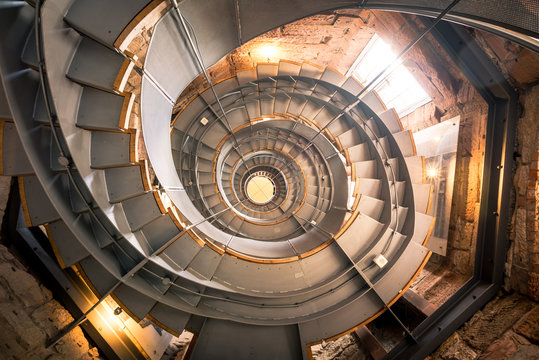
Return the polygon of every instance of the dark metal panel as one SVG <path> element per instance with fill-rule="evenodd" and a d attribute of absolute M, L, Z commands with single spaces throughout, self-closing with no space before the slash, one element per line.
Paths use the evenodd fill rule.
<path fill-rule="evenodd" d="M 266 326 L 255 326 L 233 322 L 215 319 L 206 319 L 195 345 L 191 358 L 196 359 L 284 359 L 302 359 L 301 344 L 296 326 L 295 325 L 270 327 Z"/>
<path fill-rule="evenodd" d="M 107 189 L 109 200 L 114 203 L 119 202 L 138 195 L 142 195 L 145 191 L 145 189 L 141 177 L 141 166 L 139 165 L 125 167 L 111 168 L 105 170 Z"/>
<path fill-rule="evenodd" d="M 3 132 L 1 136 L 2 143 L 2 147 L 0 150 L 0 154 L 2 157 L 0 161 L 2 165 L 2 175 L 9 176 L 24 175 L 33 173 L 33 169 L 30 164 L 22 145 L 14 124 L 6 121 L 4 124 L 0 124 Z"/>
<path fill-rule="evenodd" d="M 72 80 L 81 84 L 88 85 L 100 89 L 113 92 L 116 79 L 124 60 L 122 56 L 97 42 L 88 38 L 83 37 L 75 53 L 68 70 L 66 76 Z"/>
<path fill-rule="evenodd" d="M 24 47 L 23 52 L 21 55 L 21 61 L 31 67 L 37 70 L 38 64 L 36 49 L 36 44 L 35 31 L 31 31 L 28 36 Z"/>
<path fill-rule="evenodd" d="M 129 133 L 124 133 L 97 131 L 92 131 L 91 138 L 91 164 L 92 168 L 104 168 L 118 166 L 122 166 L 131 164 L 131 137 L 136 135 Z"/>
<path fill-rule="evenodd" d="M 156 302 L 155 300 L 133 289 L 126 285 L 122 284 L 115 290 L 113 294 L 116 298 L 122 304 L 124 309 L 126 309 L 139 320 L 144 318 L 148 312 L 149 312 Z"/>
<path fill-rule="evenodd" d="M 0 85 L 0 119 L 11 119 L 11 112 L 8 105 L 5 93 L 4 87 Z"/>
<path fill-rule="evenodd" d="M 75 0 L 65 16 L 65 20 L 74 28 L 111 47 L 113 46 L 114 42 L 128 23 L 151 1 L 149 0 Z"/>
<path fill-rule="evenodd" d="M 172 219 L 168 214 L 164 214 L 155 220 L 143 226 L 141 230 L 147 240 L 149 245 L 154 251 L 158 249 L 175 237 L 179 235 L 180 231 Z"/>
<path fill-rule="evenodd" d="M 20 179 L 21 183 L 20 186 L 24 189 L 25 199 L 25 205 L 28 212 L 28 218 L 30 221 L 32 226 L 40 225 L 59 219 L 58 212 L 49 199 L 45 190 L 41 185 L 41 184 L 36 176 L 25 176 Z"/>
<path fill-rule="evenodd" d="M 184 312 L 168 306 L 161 303 L 157 303 L 152 309 L 149 313 L 150 318 L 158 323 L 163 325 L 170 330 L 179 334 L 183 331 L 191 315 L 190 313 Z"/>
<path fill-rule="evenodd" d="M 517 102 L 517 95 L 503 76 L 475 43 L 465 29 L 443 21 L 437 25 L 433 34 L 484 98 L 489 105 L 484 166 L 474 274 L 472 279 L 413 331 L 418 343 L 402 342 L 388 354 L 387 359 L 422 359 L 432 352 L 450 335 L 496 294 L 502 282 L 506 252 L 507 229 L 510 213 L 510 205 L 512 156 L 517 116 L 516 110 Z"/>
<path fill-rule="evenodd" d="M 76 263 L 90 255 L 88 251 L 79 243 L 73 234 L 63 221 L 58 221 L 52 222 L 47 225 L 49 240 L 54 246 L 56 251 L 57 259 L 62 264 L 60 264 L 63 268 L 75 265 Z"/>
<path fill-rule="evenodd" d="M 482 29 L 510 39 L 522 45 L 539 51 L 539 46 L 537 40 L 533 39 L 539 37 L 539 5 L 530 3 L 524 4 L 519 0 L 501 1 L 496 1 L 494 6 L 492 0 L 473 0 L 471 1 L 462 1 L 449 13 L 445 16 L 446 20 L 453 21 L 457 23 Z M 416 0 L 400 1 L 367 1 L 362 5 L 369 9 L 397 11 L 432 17 L 436 17 L 451 1 L 420 1 Z"/>
<path fill-rule="evenodd" d="M 175 13 L 169 12 L 160 21 L 156 26 L 149 46 L 145 62 L 145 70 L 158 85 L 161 90 L 165 92 L 169 99 L 176 100 L 182 91 L 201 71 L 196 64 L 195 56 L 189 48 L 189 44 L 185 40 L 181 38 L 181 27 Z M 148 86 L 143 85 L 143 89 L 142 98 L 149 98 L 148 91 L 144 91 Z M 148 100 L 146 103 L 142 102 L 141 106 L 147 106 Z M 225 54 L 220 54 L 219 57 L 223 56 Z"/>
<path fill-rule="evenodd" d="M 76 125 L 85 128 L 102 129 L 113 130 L 119 130 L 122 113 L 125 97 L 120 95 L 98 90 L 91 87 L 84 87 L 80 101 L 78 111 Z"/>
<path fill-rule="evenodd" d="M 148 192 L 143 195 L 128 199 L 122 202 L 122 206 L 129 225 L 133 231 L 140 229 L 141 227 L 158 218 L 162 215 L 154 196 L 154 192 Z M 140 210 L 144 208 L 144 212 Z"/>
<path fill-rule="evenodd" d="M 181 2 L 179 6 L 182 13 L 193 28 L 196 35 L 201 54 L 206 66 L 207 67 L 214 64 L 221 58 L 235 48 L 240 45 L 237 38 L 235 15 L 233 0 L 208 0 L 203 2 L 190 0 Z"/>

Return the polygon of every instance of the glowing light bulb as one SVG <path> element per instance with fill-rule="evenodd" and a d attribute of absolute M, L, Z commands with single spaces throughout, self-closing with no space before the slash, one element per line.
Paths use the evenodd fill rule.
<path fill-rule="evenodd" d="M 266 46 L 261 47 L 259 51 L 260 51 L 261 56 L 268 59 L 275 56 L 276 52 L 276 48 L 274 46 L 268 45 L 264 45 Z"/>
<path fill-rule="evenodd" d="M 434 140 L 437 142 L 438 142 L 442 139 L 441 138 L 440 136 L 436 136 L 435 138 L 434 136 Z"/>
<path fill-rule="evenodd" d="M 428 170 L 427 168 L 426 174 L 429 179 L 433 179 L 437 178 L 439 173 L 438 169 L 434 168 L 429 168 Z"/>

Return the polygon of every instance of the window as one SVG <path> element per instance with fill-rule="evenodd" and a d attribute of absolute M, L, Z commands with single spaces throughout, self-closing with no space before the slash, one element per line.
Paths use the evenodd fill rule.
<path fill-rule="evenodd" d="M 431 101 L 431 99 L 411 74 L 402 64 L 398 64 L 385 78 L 376 85 L 375 89 L 388 108 L 395 108 L 399 116 L 404 116 L 410 113 L 419 107 Z M 371 81 L 395 59 L 396 55 L 389 46 L 380 37 L 375 34 L 358 57 L 346 75 L 354 75 L 363 85 L 367 85 Z"/>

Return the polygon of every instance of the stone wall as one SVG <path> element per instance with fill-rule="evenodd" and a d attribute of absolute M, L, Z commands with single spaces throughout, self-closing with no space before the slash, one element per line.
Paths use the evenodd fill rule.
<path fill-rule="evenodd" d="M 516 143 L 514 150 L 514 157 L 515 161 L 513 182 L 514 202 L 511 209 L 512 215 L 510 227 L 510 240 L 506 266 L 505 291 L 514 290 L 539 302 L 539 182 L 538 178 L 539 142 L 539 54 L 505 39 L 483 31 L 476 30 L 472 33 L 477 43 L 514 88 L 519 92 L 520 109 L 521 113 L 517 123 Z"/>
<path fill-rule="evenodd" d="M 369 360 L 371 358 L 367 351 L 362 348 L 358 339 L 354 332 L 343 336 L 337 340 L 328 343 L 324 342 L 321 344 L 312 347 L 313 358 L 317 360 Z"/>
<path fill-rule="evenodd" d="M 75 328 L 51 349 L 44 348 L 46 341 L 56 335 L 58 331 L 69 324 L 73 319 L 69 312 L 53 299 L 50 291 L 40 284 L 28 271 L 25 266 L 14 257 L 5 246 L 0 245 L 0 324 L 0 357 L 4 359 L 99 359 L 99 354 L 97 348 L 90 346 L 80 327 Z"/>
<path fill-rule="evenodd" d="M 433 360 L 473 360 L 477 359 L 500 360 L 510 359 L 515 360 L 526 360 L 539 359 L 539 305 L 523 296 L 516 294 L 497 297 L 486 305 L 482 310 L 478 312 L 460 329 L 448 338 L 437 351 L 432 354 L 428 359 Z"/>
<path fill-rule="evenodd" d="M 519 92 L 521 114 L 518 120 L 514 157 L 515 161 L 513 182 L 514 202 L 511 206 L 512 217 L 509 232 L 509 244 L 506 263 L 504 289 L 506 294 L 491 301 L 469 321 L 449 338 L 442 345 L 432 356 L 431 360 L 476 359 L 539 359 L 539 272 L 539 174 L 539 84 L 539 55 L 503 39 L 476 30 L 474 35 L 478 43 L 508 80 Z"/>
<path fill-rule="evenodd" d="M 51 349 L 45 349 L 46 341 L 56 335 L 58 331 L 71 323 L 73 319 L 69 312 L 53 299 L 51 292 L 42 285 L 31 273 L 28 268 L 17 259 L 4 244 L 0 244 L 0 325 L 0 358 L 17 360 L 34 359 L 63 359 L 67 360 L 80 359 L 99 359 L 98 349 L 89 344 L 80 327 L 76 328 L 69 333 Z M 0 177 L 0 212 L 3 216 L 9 193 L 11 177 Z"/>
<path fill-rule="evenodd" d="M 370 11 L 365 11 L 354 9 L 350 9 L 321 14 L 304 19 L 279 27 L 248 42 L 231 52 L 217 63 L 209 67 L 208 74 L 212 82 L 231 76 L 237 71 L 247 69 L 254 66 L 258 63 L 271 62 L 275 63 L 282 59 L 301 62 L 308 61 L 320 66 L 329 66 L 344 74 L 354 62 L 356 58 L 375 32 L 372 23 L 373 16 Z M 182 92 L 173 112 L 178 112 L 199 90 L 208 86 L 204 76 L 199 76 Z M 268 46 L 272 46 L 275 51 L 268 57 L 262 49 Z"/>
<path fill-rule="evenodd" d="M 514 199 L 510 229 L 510 240 L 506 266 L 505 291 L 514 290 L 539 302 L 539 184 L 538 180 L 539 140 L 539 54 L 505 39 L 493 35 L 483 31 L 475 30 L 473 34 L 477 43 L 514 88 L 519 92 L 520 109 L 521 113 L 518 121 L 514 156 L 515 162 L 513 184 Z"/>
<path fill-rule="evenodd" d="M 539 155 L 539 85 L 522 91 L 521 100 L 523 112 L 518 122 L 517 129 L 517 142 L 515 155 L 516 169 L 513 181 L 516 201 L 511 222 L 510 247 L 507 256 L 505 286 L 507 290 L 512 289 L 529 296 L 536 301 L 539 301 L 539 183 L 538 175 Z"/>

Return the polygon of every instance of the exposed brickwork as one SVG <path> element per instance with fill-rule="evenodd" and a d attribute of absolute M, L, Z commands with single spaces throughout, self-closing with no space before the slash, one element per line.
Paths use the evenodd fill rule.
<path fill-rule="evenodd" d="M 457 94 L 464 80 L 458 69 L 448 58 L 445 51 L 434 39 L 431 35 L 427 35 L 408 52 L 403 59 L 403 63 L 425 90 L 432 99 L 440 115 L 447 113 L 457 102 Z M 373 11 L 374 19 L 373 24 L 377 34 L 390 44 L 395 53 L 400 52 L 414 40 L 425 27 L 418 17 L 394 12 Z M 425 126 L 433 125 L 439 121 L 439 116 L 436 122 L 434 118 L 432 123 L 425 124 Z"/>
<path fill-rule="evenodd" d="M 426 299 L 430 303 L 436 307 L 441 305 L 451 296 L 469 279 L 469 275 L 464 275 L 453 271 L 443 263 L 437 264 L 429 262 L 425 268 L 415 280 L 411 287 L 414 291 Z"/>
<path fill-rule="evenodd" d="M 475 30 L 473 33 L 477 43 L 490 58 L 492 61 L 511 83 L 518 88 L 524 88 L 528 84 L 536 83 L 539 79 L 539 55 L 528 49 L 505 39 L 485 31 Z"/>
<path fill-rule="evenodd" d="M 75 328 L 51 349 L 45 349 L 45 342 L 58 333 L 58 331 L 73 321 L 72 317 L 58 302 L 53 299 L 50 291 L 43 287 L 9 251 L 5 246 L 0 245 L 0 324 L 0 358 L 5 359 L 67 359 L 99 359 L 98 350 L 90 345 L 79 327 Z"/>
<path fill-rule="evenodd" d="M 517 124 L 515 155 L 516 164 L 513 181 L 515 200 L 513 205 L 509 239 L 510 244 L 507 256 L 505 279 L 505 289 L 509 291 L 513 290 L 528 296 L 535 301 L 539 301 L 539 182 L 538 178 L 539 158 L 539 85 L 528 87 L 527 83 L 535 83 L 539 77 L 539 56 L 519 46 L 476 30 L 474 34 L 478 43 L 511 83 L 519 89 L 522 113 Z M 515 294 L 491 301 L 483 311 L 479 312 L 464 326 L 447 340 L 431 358 L 436 359 L 539 359 L 539 305 Z M 519 316 L 531 307 L 533 309 L 522 316 Z M 534 63 L 530 64 L 530 57 Z"/>
<path fill-rule="evenodd" d="M 506 290 L 512 289 L 529 296 L 539 302 L 539 241 L 538 237 L 539 223 L 539 182 L 538 178 L 539 144 L 539 87 L 536 83 L 539 79 L 539 54 L 533 52 L 512 42 L 485 32 L 476 30 L 472 33 L 478 44 L 497 67 L 514 87 L 519 91 L 522 113 L 517 125 L 517 142 L 515 150 L 516 167 L 513 180 L 515 200 L 512 210 L 512 214 L 510 233 L 510 246 L 507 257 L 505 286 Z"/>
<path fill-rule="evenodd" d="M 447 249 L 447 256 L 450 268 L 458 273 L 470 275 L 473 270 L 476 244 L 477 223 L 479 216 L 479 206 L 481 191 L 481 183 L 483 175 L 483 168 L 486 128 L 486 120 L 488 112 L 488 106 L 468 82 L 464 82 L 457 95 L 457 101 L 456 106 L 459 110 L 449 116 L 460 115 L 460 124 L 455 173 L 455 179 L 449 229 Z"/>
<path fill-rule="evenodd" d="M 67 360 L 76 359 L 99 359 L 98 349 L 90 345 L 79 327 L 73 330 L 51 349 L 45 349 L 45 342 L 56 334 L 73 320 L 72 316 L 56 301 L 52 297 L 51 292 L 42 285 L 36 279 L 27 269 L 4 245 L 0 244 L 0 358 L 8 360 L 39 359 L 63 359 Z M 11 177 L 0 176 L 0 222 L 2 221 L 10 189 Z"/>
<path fill-rule="evenodd" d="M 539 227 L 539 181 L 538 177 L 539 155 L 539 84 L 529 89 L 522 91 L 520 99 L 524 110 L 517 126 L 516 171 L 513 179 L 516 201 L 511 223 L 510 246 L 508 254 L 506 269 L 506 289 L 514 289 L 524 294 L 528 294 L 532 299 L 539 301 L 539 239 L 538 235 Z"/>
<path fill-rule="evenodd" d="M 348 334 L 338 339 L 338 340 L 327 343 L 323 343 L 313 347 L 312 351 L 314 360 L 367 360 L 371 358 L 365 350 L 361 346 L 355 334 Z"/>
<path fill-rule="evenodd" d="M 374 18 L 371 12 L 354 9 L 349 9 L 314 16 L 277 28 L 246 43 L 233 51 L 216 64 L 209 67 L 208 73 L 212 82 L 231 76 L 237 71 L 252 67 L 261 62 L 277 62 L 281 59 L 303 62 L 308 61 L 321 66 L 329 66 L 344 74 L 350 67 L 375 32 L 372 22 Z M 206 87 L 207 83 L 203 76 L 198 76 L 182 93 L 175 107 L 175 113 L 202 89 Z M 269 58 L 260 50 L 266 46 L 271 46 L 275 47 L 275 53 Z"/>
<path fill-rule="evenodd" d="M 502 296 L 495 299 L 478 312 L 460 329 L 449 338 L 443 344 L 429 359 L 433 360 L 494 359 L 498 360 L 507 359 L 537 359 L 539 355 L 538 337 L 539 325 L 539 305 L 522 296 L 516 294 L 508 296 Z"/>

